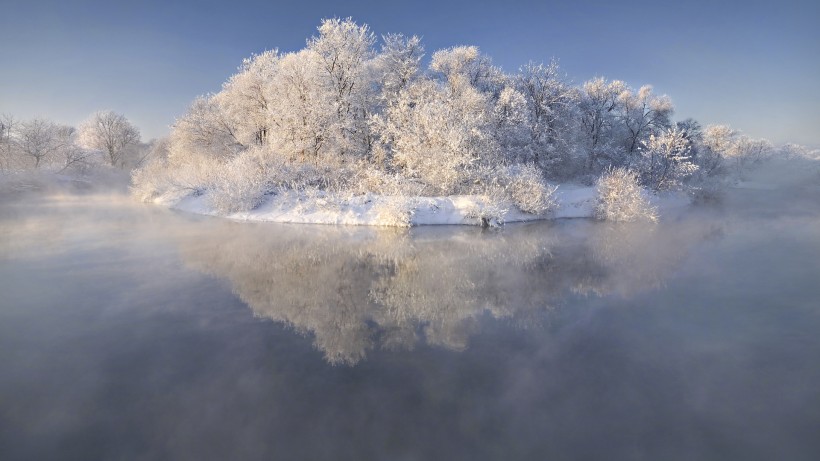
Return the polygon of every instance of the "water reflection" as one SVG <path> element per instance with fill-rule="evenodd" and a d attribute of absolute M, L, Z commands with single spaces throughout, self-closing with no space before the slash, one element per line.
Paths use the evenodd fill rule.
<path fill-rule="evenodd" d="M 197 239 L 185 238 L 178 240 L 183 260 L 192 268 L 230 281 L 233 291 L 260 317 L 289 325 L 297 332 L 313 336 L 315 345 L 330 363 L 352 365 L 365 358 L 372 348 L 412 349 L 420 342 L 453 350 L 465 350 L 484 315 L 530 329 L 542 324 L 549 312 L 570 295 L 629 295 L 657 287 L 685 256 L 690 246 L 713 234 L 696 228 L 635 225 L 601 226 L 582 221 L 557 224 L 544 223 L 509 227 L 499 232 L 468 228 L 420 229 L 405 231 L 307 226 L 288 226 L 236 224 L 220 226 Z"/>
<path fill-rule="evenodd" d="M 467 348 L 471 337 L 479 331 L 482 317 L 505 321 L 520 328 L 537 328 L 549 321 L 549 315 L 568 295 L 630 296 L 660 287 L 696 243 L 723 234 L 721 222 L 709 226 L 679 223 L 607 225 L 582 220 L 509 226 L 500 231 L 453 227 L 404 230 L 236 223 L 218 219 L 193 217 L 135 205 L 125 197 L 95 196 L 59 196 L 38 203 L 38 213 L 26 213 L 27 207 L 5 204 L 0 229 L 8 237 L 0 243 L 0 257 L 7 260 L 18 258 L 47 258 L 60 251 L 124 249 L 146 253 L 159 251 L 163 244 L 177 249 L 187 267 L 228 281 L 236 295 L 260 317 L 288 325 L 299 334 L 309 335 L 330 364 L 358 364 L 373 348 L 411 350 L 420 343 L 458 351 Z"/>
<path fill-rule="evenodd" d="M 510 226 L 497 233 L 461 228 L 414 229 L 408 233 L 316 226 L 257 225 L 178 214 L 114 197 L 90 194 L 19 202 L 0 199 L 0 416 L 0 459 L 485 459 L 816 459 L 820 371 L 815 358 L 820 355 L 817 279 L 820 272 L 820 175 L 792 187 L 738 190 L 727 196 L 722 209 L 685 210 L 653 227 L 609 226 L 582 220 Z M 330 362 L 358 366 L 327 366 L 323 353 Z"/>
<path fill-rule="evenodd" d="M 311 336 L 315 346 L 331 364 L 356 364 L 374 349 L 411 350 L 420 343 L 458 351 L 468 348 L 471 337 L 480 331 L 482 317 L 504 321 L 520 328 L 537 328 L 549 322 L 549 315 L 568 296 L 630 296 L 660 287 L 698 241 L 722 236 L 724 223 L 718 219 L 706 226 L 702 220 L 654 224 L 608 225 L 582 220 L 509 226 L 500 231 L 453 227 L 404 230 L 240 223 L 178 214 L 138 205 L 121 196 L 71 195 L 41 199 L 31 214 L 32 203 L 3 204 L 0 229 L 7 237 L 0 242 L 0 259 L 48 258 L 59 252 L 125 249 L 142 254 L 154 253 L 170 245 L 189 268 L 228 281 L 234 293 L 251 308 L 256 316 L 285 324 L 298 333 Z"/>

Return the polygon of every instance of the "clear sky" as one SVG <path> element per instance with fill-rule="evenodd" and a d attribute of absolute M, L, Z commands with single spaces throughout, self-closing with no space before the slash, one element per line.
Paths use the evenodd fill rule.
<path fill-rule="evenodd" d="M 394 32 L 421 35 L 429 56 L 436 49 L 462 44 L 477 45 L 507 72 L 530 60 L 545 61 L 558 57 L 565 72 L 576 84 L 595 76 L 624 80 L 635 88 L 648 82 L 674 99 L 677 120 L 692 116 L 703 124 L 726 123 L 754 137 L 765 137 L 777 143 L 791 141 L 820 147 L 820 1 L 635 1 L 426 1 L 226 1 L 0 0 L 0 111 L 24 119 L 38 116 L 76 125 L 97 109 L 120 111 L 140 127 L 144 139 L 162 136 L 197 95 L 217 91 L 246 56 L 266 49 L 295 50 L 302 48 L 322 18 L 351 16 L 359 23 L 368 23 L 377 34 Z"/>

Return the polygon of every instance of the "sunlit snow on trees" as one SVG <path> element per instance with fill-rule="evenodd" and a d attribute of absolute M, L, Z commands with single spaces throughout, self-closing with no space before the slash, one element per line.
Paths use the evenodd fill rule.
<path fill-rule="evenodd" d="M 505 73 L 475 46 L 459 46 L 433 52 L 427 69 L 422 68 L 424 49 L 418 37 L 388 34 L 379 41 L 367 25 L 358 25 L 348 18 L 324 20 L 304 49 L 294 52 L 265 51 L 246 60 L 218 93 L 200 97 L 175 124 L 167 145 L 167 153 L 134 174 L 135 191 L 143 200 L 174 191 L 209 195 L 210 204 L 224 213 L 252 209 L 266 197 L 286 191 L 323 191 L 333 194 L 378 194 L 384 196 L 438 196 L 462 194 L 485 197 L 489 209 L 506 201 L 527 213 L 546 214 L 555 204 L 551 182 L 572 181 L 589 182 L 613 168 L 624 168 L 620 176 L 638 179 L 641 186 L 657 191 L 683 188 L 698 179 L 742 165 L 751 156 L 762 156 L 768 146 L 726 134 L 719 140 L 712 126 L 704 132 L 696 122 L 686 130 L 672 124 L 673 105 L 668 97 L 656 95 L 648 84 L 635 91 L 623 82 L 595 78 L 576 87 L 565 80 L 555 61 L 547 64 L 528 63 L 515 74 Z M 389 221 L 406 222 L 406 210 L 395 210 Z"/>

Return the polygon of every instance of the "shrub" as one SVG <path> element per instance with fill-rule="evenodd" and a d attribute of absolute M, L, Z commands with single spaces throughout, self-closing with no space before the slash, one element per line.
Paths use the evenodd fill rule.
<path fill-rule="evenodd" d="M 523 212 L 534 214 L 544 214 L 554 209 L 558 205 L 554 195 L 558 187 L 551 186 L 545 182 L 538 168 L 530 164 L 519 166 L 508 169 L 508 182 L 506 190 L 515 205 Z"/>
<path fill-rule="evenodd" d="M 265 194 L 270 189 L 269 169 L 264 157 L 258 150 L 248 150 L 229 161 L 210 179 L 208 201 L 218 212 L 229 213 L 251 210 L 260 204 Z"/>
<path fill-rule="evenodd" d="M 490 186 L 486 190 L 466 211 L 465 217 L 476 220 L 478 224 L 484 227 L 499 227 L 503 225 L 505 221 L 505 217 L 508 211 L 507 207 L 508 201 L 504 190 L 498 187 Z"/>
<path fill-rule="evenodd" d="M 372 210 L 376 215 L 376 224 L 383 226 L 402 227 L 410 227 L 412 224 L 412 219 L 415 209 L 411 201 L 403 198 L 382 198 L 379 202 L 374 205 Z"/>
<path fill-rule="evenodd" d="M 168 171 L 167 162 L 161 160 L 153 160 L 143 166 L 132 171 L 131 176 L 132 185 L 130 189 L 132 194 L 141 201 L 147 202 L 152 200 L 168 190 L 169 186 L 169 175 L 174 174 Z"/>
<path fill-rule="evenodd" d="M 650 205 L 640 184 L 636 173 L 622 168 L 617 168 L 609 171 L 599 178 L 596 185 L 596 203 L 594 213 L 596 218 L 603 220 L 629 222 L 641 220 L 657 221 L 657 209 Z"/>

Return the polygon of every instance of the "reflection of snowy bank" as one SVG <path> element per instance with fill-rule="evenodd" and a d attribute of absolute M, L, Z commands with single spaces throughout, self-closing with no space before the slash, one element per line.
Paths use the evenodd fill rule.
<path fill-rule="evenodd" d="M 356 364 L 375 349 L 411 349 L 423 345 L 463 351 L 489 318 L 533 329 L 549 321 L 546 316 L 568 296 L 633 295 L 659 286 L 686 256 L 692 245 L 716 234 L 710 228 L 707 233 L 701 226 L 625 224 L 600 224 L 586 221 L 566 222 L 561 225 L 535 224 L 511 227 L 496 233 L 470 228 L 424 228 L 410 231 L 318 226 L 239 225 L 225 221 L 215 221 L 216 228 L 200 225 L 196 237 L 186 233 L 179 243 L 183 260 L 191 267 L 229 281 L 235 293 L 260 317 L 280 322 L 305 335 L 312 336 L 316 346 L 330 363 Z"/>
<path fill-rule="evenodd" d="M 595 187 L 559 186 L 555 194 L 558 206 L 545 214 L 534 214 L 522 212 L 510 202 L 498 202 L 483 196 L 460 195 L 444 197 L 389 197 L 370 194 L 354 196 L 345 196 L 321 193 L 309 195 L 292 192 L 285 192 L 267 197 L 260 205 L 249 211 L 221 214 L 210 205 L 207 194 L 180 198 L 168 195 L 156 199 L 155 203 L 162 204 L 181 211 L 214 216 L 223 216 L 234 220 L 291 223 L 400 226 L 407 225 L 476 225 L 531 221 L 558 218 L 585 218 L 593 216 L 595 201 Z M 654 195 L 651 201 L 662 208 L 678 207 L 689 203 L 685 194 L 672 194 L 660 197 Z"/>

